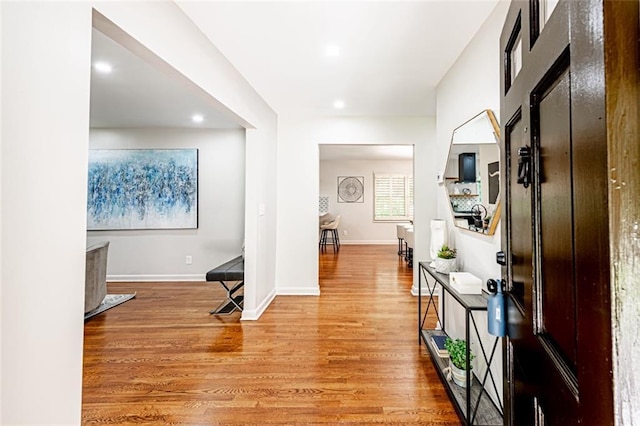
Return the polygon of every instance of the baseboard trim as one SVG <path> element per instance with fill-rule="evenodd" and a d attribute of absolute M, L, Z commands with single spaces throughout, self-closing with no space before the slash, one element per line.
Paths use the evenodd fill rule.
<path fill-rule="evenodd" d="M 276 291 L 274 288 L 258 307 L 254 310 L 248 310 L 244 309 L 242 313 L 241 320 L 245 320 L 252 321 L 258 320 L 260 317 L 275 298 L 276 296 Z"/>
<path fill-rule="evenodd" d="M 394 245 L 398 246 L 398 241 L 396 240 L 340 240 L 341 245 Z"/>
<path fill-rule="evenodd" d="M 195 282 L 206 281 L 205 274 L 168 274 L 166 275 L 107 275 L 107 281 L 110 282 Z"/>
<path fill-rule="evenodd" d="M 320 296 L 320 289 L 318 285 L 314 287 L 277 287 L 276 290 L 278 296 L 300 295 L 309 296 Z"/>
<path fill-rule="evenodd" d="M 422 288 L 421 294 L 424 298 L 426 295 L 428 298 L 429 294 L 429 290 L 426 285 L 423 285 Z M 416 285 L 411 288 L 411 295 L 414 296 L 418 296 L 418 286 Z M 440 294 L 440 286 L 438 286 L 435 290 L 433 295 L 435 296 L 439 296 Z"/>

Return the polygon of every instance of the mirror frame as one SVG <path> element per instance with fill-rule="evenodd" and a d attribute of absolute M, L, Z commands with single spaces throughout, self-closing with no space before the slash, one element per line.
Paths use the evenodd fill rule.
<path fill-rule="evenodd" d="M 449 182 L 454 179 L 458 179 L 458 177 L 447 176 L 447 172 L 450 168 L 450 164 L 454 149 L 454 140 L 457 132 L 483 116 L 486 116 L 492 128 L 492 137 L 493 141 L 487 141 L 486 145 L 494 143 L 498 151 L 499 170 L 502 166 L 500 157 L 500 128 L 494 114 L 489 108 L 481 112 L 454 129 L 452 133 L 447 160 L 443 173 L 443 181 L 450 212 L 453 223 L 456 228 L 463 229 L 478 235 L 483 235 L 490 236 L 494 235 L 501 217 L 501 205 L 500 201 L 502 188 L 502 183 L 499 175 L 499 183 L 498 192 L 494 209 L 491 213 L 492 214 L 490 222 L 479 230 L 471 225 L 466 226 L 460 226 L 457 222 L 452 200 L 450 196 L 449 186 Z M 475 142 L 468 145 L 475 144 L 482 145 L 485 143 L 479 142 Z M 484 208 L 488 207 L 483 204 Z"/>

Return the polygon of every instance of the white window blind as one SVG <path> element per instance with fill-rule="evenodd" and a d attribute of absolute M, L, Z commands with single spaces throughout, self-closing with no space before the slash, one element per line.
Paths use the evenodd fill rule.
<path fill-rule="evenodd" d="M 408 220 L 413 218 L 413 176 L 404 174 L 388 174 L 374 173 L 374 221 L 391 221 Z"/>

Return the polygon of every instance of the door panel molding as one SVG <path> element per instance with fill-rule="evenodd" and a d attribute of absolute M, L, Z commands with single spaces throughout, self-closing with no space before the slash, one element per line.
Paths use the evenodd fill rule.
<path fill-rule="evenodd" d="M 538 337 L 540 343 L 556 369 L 573 395 L 575 400 L 579 401 L 579 387 L 577 377 L 574 371 L 569 368 L 561 353 L 559 353 L 556 346 L 552 341 L 548 334 L 540 334 Z"/>

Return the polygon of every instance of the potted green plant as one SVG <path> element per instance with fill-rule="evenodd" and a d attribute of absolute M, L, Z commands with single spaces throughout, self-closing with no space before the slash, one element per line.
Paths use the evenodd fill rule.
<path fill-rule="evenodd" d="M 457 262 L 456 258 L 457 254 L 457 249 L 451 248 L 445 244 L 441 248 L 438 252 L 435 260 L 434 265 L 436 272 L 447 274 L 457 271 Z"/>
<path fill-rule="evenodd" d="M 466 387 L 468 370 L 467 372 L 467 345 L 466 341 L 459 339 L 454 340 L 447 338 L 445 342 L 445 347 L 447 350 L 449 355 L 451 374 L 455 383 L 462 387 Z M 475 357 L 470 350 L 469 352 L 469 371 L 472 367 L 471 362 Z"/>

